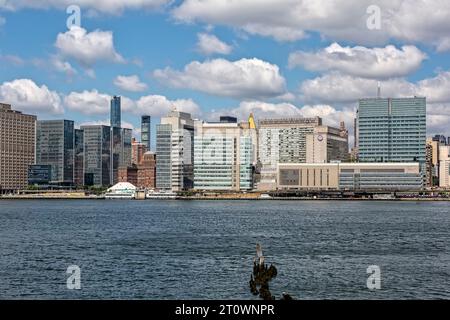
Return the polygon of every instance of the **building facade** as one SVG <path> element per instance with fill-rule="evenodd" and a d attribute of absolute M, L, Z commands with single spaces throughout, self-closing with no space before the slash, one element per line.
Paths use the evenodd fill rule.
<path fill-rule="evenodd" d="M 74 163 L 74 182 L 75 186 L 84 186 L 84 131 L 81 129 L 75 129 L 75 141 L 74 146 L 75 150 Z"/>
<path fill-rule="evenodd" d="M 145 115 L 141 117 L 141 143 L 145 145 L 147 151 L 151 151 L 151 116 Z"/>
<path fill-rule="evenodd" d="M 132 160 L 132 164 L 137 164 L 141 163 L 142 160 L 144 155 L 147 151 L 150 151 L 147 149 L 147 145 L 143 143 L 136 141 L 133 137 L 132 144 L 132 154 L 131 158 Z"/>
<path fill-rule="evenodd" d="M 94 125 L 92 126 L 82 126 L 81 128 L 84 133 L 84 181 L 86 185 L 105 186 L 112 185 L 111 177 L 112 168 L 111 132 L 112 134 L 110 126 Z"/>
<path fill-rule="evenodd" d="M 329 163 L 325 164 L 280 164 L 278 168 L 278 177 L 277 190 L 343 190 L 382 191 L 414 191 L 421 190 L 423 186 L 423 181 L 419 163 Z"/>
<path fill-rule="evenodd" d="M 349 156 L 348 133 L 345 127 L 339 129 L 326 126 L 319 126 L 314 128 L 313 133 L 306 136 L 306 163 L 327 163 L 334 161 L 349 162 Z"/>
<path fill-rule="evenodd" d="M 254 155 L 256 152 L 255 147 L 256 128 L 252 127 L 249 123 L 242 123 L 238 124 L 236 119 L 231 117 L 221 117 L 221 121 L 216 123 L 208 123 L 201 121 L 197 121 L 195 125 L 194 150 L 194 188 L 198 190 L 210 190 L 233 191 L 249 190 L 253 189 L 253 176 L 255 161 Z"/>
<path fill-rule="evenodd" d="M 178 191 L 193 189 L 194 175 L 193 169 L 194 165 L 194 154 L 193 150 L 194 136 L 194 122 L 189 113 L 175 111 L 171 111 L 167 117 L 161 118 L 161 124 L 157 126 L 157 177 L 156 179 L 157 189 Z"/>
<path fill-rule="evenodd" d="M 258 149 L 259 159 L 261 166 L 261 181 L 259 182 L 258 189 L 263 190 L 270 190 L 274 189 L 276 185 L 277 167 L 277 163 L 305 163 L 307 155 L 306 148 L 306 136 L 314 133 L 314 128 L 322 125 L 322 119 L 318 117 L 313 118 L 270 119 L 264 119 L 259 121 L 258 130 Z"/>
<path fill-rule="evenodd" d="M 439 151 L 439 186 L 442 188 L 450 188 L 450 146 L 440 146 Z"/>
<path fill-rule="evenodd" d="M 18 190 L 26 188 L 28 184 L 28 167 L 35 163 L 35 149 L 36 127 L 36 116 L 24 114 L 19 111 L 13 110 L 10 105 L 0 103 L 0 193 L 4 193 Z"/>
<path fill-rule="evenodd" d="M 156 186 L 156 154 L 149 151 L 144 154 L 142 159 L 140 163 L 131 165 L 131 166 L 119 168 L 119 182 L 128 182 L 141 189 L 149 189 L 153 190 Z"/>
<path fill-rule="evenodd" d="M 417 162 L 421 163 L 422 171 L 425 172 L 426 152 L 426 98 L 400 98 L 396 99 L 390 98 L 363 99 L 359 101 L 358 120 L 359 162 Z"/>
<path fill-rule="evenodd" d="M 52 167 L 51 174 L 51 184 L 68 185 L 73 185 L 74 183 L 75 139 L 74 122 L 70 120 L 45 120 L 43 121 L 37 121 L 36 140 L 36 164 L 41 165 L 49 165 Z"/>

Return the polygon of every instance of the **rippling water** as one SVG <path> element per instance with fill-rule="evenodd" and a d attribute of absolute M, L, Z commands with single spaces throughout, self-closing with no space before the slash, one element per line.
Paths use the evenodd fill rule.
<path fill-rule="evenodd" d="M 256 299 L 249 292 L 248 285 L 256 243 L 262 243 L 267 262 L 276 264 L 278 275 L 271 283 L 272 293 L 279 297 L 284 290 L 301 299 L 377 299 L 450 298 L 450 204 L 445 202 L 369 202 L 219 201 L 0 201 L 0 298 L 121 299 Z M 366 288 L 367 276 L 366 270 L 369 265 L 378 265 L 381 269 L 381 290 L 371 291 Z M 66 289 L 67 267 L 74 264 L 81 267 L 81 290 Z"/>

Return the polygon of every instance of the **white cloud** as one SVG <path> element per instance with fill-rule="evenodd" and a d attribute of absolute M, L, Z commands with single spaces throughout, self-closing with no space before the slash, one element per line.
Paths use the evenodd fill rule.
<path fill-rule="evenodd" d="M 368 48 L 360 46 L 352 47 L 343 47 L 335 42 L 328 47 L 316 52 L 297 51 L 289 56 L 289 63 L 290 67 L 300 66 L 311 71 L 339 71 L 343 73 L 359 77 L 383 79 L 389 78 L 406 76 L 417 70 L 427 56 L 415 46 L 403 46 L 400 51 L 394 46 L 390 45 L 383 48 Z"/>
<path fill-rule="evenodd" d="M 334 0 L 246 0 L 234 1 L 212 0 L 185 0 L 171 12 L 174 18 L 180 21 L 189 22 L 200 22 L 213 25 L 224 25 L 264 36 L 270 36 L 278 40 L 298 40 L 303 38 L 307 32 L 318 32 L 322 37 L 336 41 L 350 41 L 365 44 L 386 44 L 392 39 L 413 43 L 425 43 L 434 45 L 441 50 L 450 50 L 450 1 L 444 0 Z M 381 30 L 370 30 L 366 27 L 369 16 L 366 11 L 370 5 L 378 5 L 381 9 Z"/>
<path fill-rule="evenodd" d="M 251 59 L 243 59 L 232 62 L 222 59 L 209 60 L 203 63 L 195 61 L 185 66 L 184 71 L 177 71 L 170 68 L 154 71 L 153 76 L 160 81 L 176 88 L 186 88 L 201 91 L 213 95 L 237 98 L 275 97 L 286 93 L 286 83 L 284 78 L 280 75 L 278 66 L 255 58 Z"/>
<path fill-rule="evenodd" d="M 134 110 L 130 110 L 132 113 L 140 115 L 150 115 L 154 117 L 159 117 L 167 115 L 169 112 L 175 108 L 179 111 L 187 112 L 192 114 L 194 116 L 199 116 L 201 113 L 200 108 L 194 101 L 190 99 L 186 99 L 170 100 L 164 96 L 156 95 L 148 95 L 150 96 L 145 96 L 136 101 L 136 107 Z"/>
<path fill-rule="evenodd" d="M 167 115 L 174 107 L 181 111 L 189 112 L 195 116 L 199 116 L 201 113 L 200 108 L 192 99 L 184 99 L 170 100 L 164 96 L 156 95 L 141 96 L 138 100 L 133 100 L 127 97 L 122 96 L 121 99 L 122 112 L 140 116 L 143 115 L 150 115 L 154 117 L 159 117 Z M 110 111 L 110 102 L 111 96 L 107 94 L 101 93 L 94 89 L 90 91 L 76 92 L 72 92 L 64 98 L 64 102 L 68 109 L 77 112 L 88 115 L 108 115 Z"/>
<path fill-rule="evenodd" d="M 60 114 L 64 112 L 59 94 L 57 92 L 49 90 L 46 85 L 38 86 L 33 80 L 27 79 L 17 79 L 10 82 L 5 82 L 0 85 L 0 100 L 6 103 L 10 103 L 11 104 L 21 111 L 33 113 L 39 112 L 53 114 Z"/>
<path fill-rule="evenodd" d="M 65 106 L 69 109 L 83 114 L 92 115 L 104 115 L 109 113 L 110 109 L 110 102 L 111 96 L 105 94 L 99 93 L 96 89 L 89 91 L 86 90 L 82 92 L 72 92 L 64 98 L 64 102 Z"/>
<path fill-rule="evenodd" d="M 302 83 L 300 89 L 302 95 L 301 98 L 308 103 L 356 103 L 360 98 L 376 97 L 377 93 L 378 81 L 371 79 L 361 78 L 334 72 L 316 78 L 307 80 Z M 450 71 L 438 73 L 435 77 L 424 79 L 416 83 L 410 82 L 403 78 L 389 79 L 381 82 L 381 92 L 383 97 L 403 97 L 422 96 L 427 97 L 428 103 L 441 103 L 450 102 Z"/>
<path fill-rule="evenodd" d="M 0 53 L 0 62 L 2 62 L 8 64 L 12 64 L 16 66 L 22 66 L 26 63 L 25 62 L 21 57 L 14 55 L 1 55 Z"/>
<path fill-rule="evenodd" d="M 69 62 L 65 61 L 62 60 L 61 57 L 57 56 L 53 56 L 52 58 L 51 56 L 50 62 L 54 69 L 59 72 L 65 73 L 69 78 L 74 76 L 77 72 L 72 66 Z"/>
<path fill-rule="evenodd" d="M 125 61 L 121 55 L 117 53 L 114 46 L 113 33 L 109 31 L 96 30 L 88 33 L 85 29 L 75 26 L 64 33 L 59 33 L 56 40 L 55 45 L 62 57 L 71 58 L 81 64 L 84 68 L 89 69 L 98 61 L 107 61 L 117 63 L 124 63 Z"/>
<path fill-rule="evenodd" d="M 34 1 L 26 0 L 2 0 L 0 3 L 0 7 L 9 10 L 17 10 L 25 8 L 42 9 L 54 8 L 61 9 L 66 9 L 69 5 L 76 4 L 91 11 L 98 12 L 102 12 L 114 15 L 120 14 L 125 10 L 152 9 L 159 8 L 171 2 L 171 0 L 79 0 L 74 2 L 73 0 L 32 0 Z"/>
<path fill-rule="evenodd" d="M 135 92 L 139 92 L 147 90 L 148 86 L 144 83 L 140 81 L 139 77 L 136 75 L 128 76 L 124 76 L 118 75 L 114 80 L 114 84 L 121 89 L 126 91 Z"/>
<path fill-rule="evenodd" d="M 198 39 L 197 47 L 198 51 L 206 55 L 219 54 L 227 55 L 231 53 L 233 48 L 231 46 L 220 40 L 214 35 L 204 33 L 200 33 L 197 35 Z"/>

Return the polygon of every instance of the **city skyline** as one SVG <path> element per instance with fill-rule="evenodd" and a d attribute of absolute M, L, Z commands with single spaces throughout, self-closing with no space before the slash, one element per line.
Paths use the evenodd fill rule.
<path fill-rule="evenodd" d="M 423 12 L 434 12 L 438 3 L 440 12 L 449 12 L 448 3 L 432 2 L 424 8 L 418 0 L 410 7 L 372 0 L 369 4 L 379 4 L 382 12 L 394 12 L 397 18 L 382 20 L 381 30 L 369 30 L 366 25 L 368 1 L 325 2 L 320 6 L 307 10 L 303 2 L 278 1 L 276 7 L 280 15 L 291 17 L 291 25 L 271 17 L 275 3 L 260 3 L 256 14 L 247 15 L 253 7 L 249 2 L 238 10 L 231 3 L 215 8 L 212 1 L 181 1 L 169 4 L 165 1 L 148 0 L 134 5 L 129 2 L 101 4 L 91 1 L 82 2 L 80 27 L 67 28 L 69 2 L 34 1 L 33 6 L 23 1 L 14 2 L 8 1 L 0 3 L 0 101 L 11 104 L 23 112 L 37 115 L 40 120 L 73 119 L 77 126 L 88 124 L 105 124 L 109 122 L 109 99 L 116 94 L 122 96 L 123 126 L 135 129 L 135 136 L 139 137 L 141 115 L 148 115 L 153 117 L 152 133 L 154 137 L 156 123 L 175 106 L 200 118 L 211 121 L 225 114 L 245 119 L 252 111 L 256 118 L 274 118 L 284 115 L 308 117 L 318 115 L 329 121 L 326 125 L 336 126 L 344 119 L 350 131 L 359 98 L 377 97 L 377 85 L 380 81 L 382 97 L 427 96 L 428 136 L 440 133 L 449 136 L 450 79 L 447 35 L 450 28 L 448 21 L 432 20 L 424 27 Z M 315 22 L 308 25 L 291 15 L 290 12 L 308 12 L 306 18 Z M 327 27 L 316 20 L 318 7 L 325 8 L 323 20 L 329 21 Z M 411 15 L 417 26 L 407 25 L 407 19 Z M 31 25 L 39 25 L 31 35 L 27 30 Z M 250 25 L 243 24 L 243 15 Z M 225 71 L 230 77 L 220 77 Z"/>

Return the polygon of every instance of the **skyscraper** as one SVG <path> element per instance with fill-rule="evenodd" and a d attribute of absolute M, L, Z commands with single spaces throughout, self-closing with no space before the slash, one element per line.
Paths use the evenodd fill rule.
<path fill-rule="evenodd" d="M 83 186 L 84 184 L 84 131 L 80 129 L 75 129 L 75 146 L 74 175 L 74 184 L 77 186 Z"/>
<path fill-rule="evenodd" d="M 146 115 L 143 115 L 141 119 L 141 141 L 146 147 L 148 152 L 149 151 L 151 150 L 151 117 Z"/>
<path fill-rule="evenodd" d="M 423 171 L 425 171 L 426 153 L 426 98 L 415 98 L 398 98 L 400 99 L 386 98 L 364 99 L 359 101 L 358 120 L 359 144 L 359 161 L 364 162 L 421 162 Z"/>
<path fill-rule="evenodd" d="M 117 96 L 115 96 L 111 99 L 110 116 L 110 124 L 111 128 L 116 128 L 114 127 L 120 128 L 121 126 L 121 97 Z"/>
<path fill-rule="evenodd" d="M 74 128 L 74 122 L 70 120 L 46 120 L 37 122 L 36 139 L 36 164 L 41 165 L 51 165 L 51 177 L 50 181 L 55 184 L 60 184 L 71 185 L 74 181 L 74 153 L 75 155 L 74 144 L 75 135 Z"/>
<path fill-rule="evenodd" d="M 111 130 L 110 126 L 94 125 L 92 126 L 82 126 L 81 128 L 84 132 L 84 182 L 86 185 L 107 186 L 112 184 L 111 178 L 112 174 L 111 159 L 112 152 L 111 151 Z"/>
<path fill-rule="evenodd" d="M 0 193 L 4 192 L 8 192 L 25 188 L 27 186 L 28 174 L 28 166 L 34 163 L 35 159 L 35 138 L 36 116 L 32 115 L 27 115 L 15 110 L 12 110 L 11 105 L 0 103 Z"/>
<path fill-rule="evenodd" d="M 189 113 L 175 111 L 171 111 L 168 116 L 161 119 L 161 124 L 157 126 L 157 175 L 156 180 L 157 188 L 166 190 L 179 191 L 193 188 L 193 169 L 194 155 L 193 151 L 194 135 L 194 122 Z"/>

